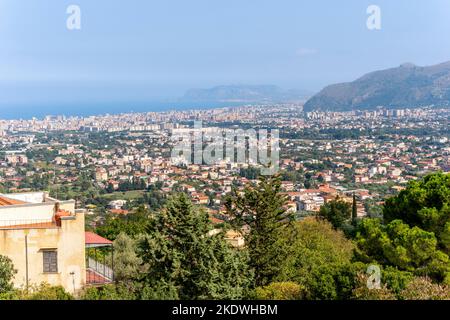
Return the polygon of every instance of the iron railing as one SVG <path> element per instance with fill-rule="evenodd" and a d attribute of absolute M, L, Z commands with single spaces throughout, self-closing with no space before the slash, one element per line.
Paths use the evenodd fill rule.
<path fill-rule="evenodd" d="M 56 225 L 54 221 L 50 219 L 40 219 L 42 220 L 34 219 L 20 219 L 16 220 L 0 220 L 0 229 L 30 229 L 49 228 L 56 227 Z"/>
<path fill-rule="evenodd" d="M 86 280 L 87 284 L 102 284 L 109 283 L 113 282 L 114 276 L 113 270 L 109 267 L 104 264 L 99 262 L 91 257 L 87 257 L 86 264 L 86 269 L 87 271 L 86 276 Z"/>

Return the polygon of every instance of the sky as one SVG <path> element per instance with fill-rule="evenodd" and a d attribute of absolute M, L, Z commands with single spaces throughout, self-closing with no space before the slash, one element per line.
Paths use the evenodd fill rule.
<path fill-rule="evenodd" d="M 0 110 L 19 105 L 72 104 L 77 103 L 144 102 L 171 99 L 181 96 L 190 88 L 209 88 L 217 85 L 240 84 L 274 84 L 286 89 L 298 89 L 317 91 L 328 84 L 353 80 L 370 71 L 393 67 L 409 61 L 418 65 L 430 65 L 450 60 L 450 1 L 446 0 L 313 0 L 94 0 L 0 0 Z M 381 12 L 381 30 L 369 30 L 366 25 L 368 5 L 379 5 Z M 67 7 L 74 4 L 81 8 L 81 30 L 67 30 Z"/>

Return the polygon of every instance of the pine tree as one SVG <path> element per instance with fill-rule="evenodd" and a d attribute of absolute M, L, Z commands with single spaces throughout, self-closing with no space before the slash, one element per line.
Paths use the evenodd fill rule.
<path fill-rule="evenodd" d="M 335 200 L 329 201 L 321 207 L 319 212 L 319 216 L 327 220 L 332 224 L 335 229 L 344 229 L 350 224 L 348 223 L 352 217 L 352 206 L 347 202 L 337 197 Z"/>
<path fill-rule="evenodd" d="M 261 177 L 258 184 L 254 186 L 247 186 L 241 195 L 236 191 L 227 199 L 225 205 L 229 214 L 233 217 L 232 224 L 237 228 L 248 226 L 250 230 L 245 237 L 246 246 L 249 252 L 250 258 L 250 267 L 254 270 L 255 276 L 254 286 L 256 287 L 268 285 L 278 274 L 287 253 L 286 242 L 281 241 L 281 234 L 285 233 L 289 234 L 291 223 L 294 219 L 294 215 L 285 209 L 286 197 L 281 194 L 281 181 L 279 176 L 269 178 L 265 177 Z"/>
<path fill-rule="evenodd" d="M 172 298 L 189 299 L 238 299 L 244 296 L 246 288 L 251 280 L 251 274 L 246 271 L 246 258 L 244 252 L 234 251 L 223 238 L 223 232 L 213 236 L 209 233 L 212 229 L 208 214 L 194 206 L 185 194 L 181 194 L 169 202 L 166 207 L 155 219 L 154 223 L 147 227 L 147 234 L 141 241 L 139 246 L 140 256 L 149 269 L 141 279 L 150 289 L 146 292 L 150 292 L 153 288 L 160 292 L 170 290 Z M 168 297 L 159 297 L 152 295 L 151 299 L 164 298 Z"/>

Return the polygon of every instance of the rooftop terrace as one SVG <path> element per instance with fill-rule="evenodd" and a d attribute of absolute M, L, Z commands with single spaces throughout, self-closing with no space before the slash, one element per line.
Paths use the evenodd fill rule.
<path fill-rule="evenodd" d="M 60 221 L 75 215 L 75 201 L 71 200 L 67 201 L 62 201 L 49 197 L 47 192 L 32 192 L 28 193 L 0 194 L 0 229 L 11 229 L 44 228 L 59 227 Z"/>
<path fill-rule="evenodd" d="M 50 197 L 47 192 L 31 192 L 29 193 L 22 193 L 4 194 L 0 194 L 0 207 L 4 206 L 21 205 L 28 204 L 49 203 L 47 202 L 53 203 L 58 202 L 58 200 Z"/>

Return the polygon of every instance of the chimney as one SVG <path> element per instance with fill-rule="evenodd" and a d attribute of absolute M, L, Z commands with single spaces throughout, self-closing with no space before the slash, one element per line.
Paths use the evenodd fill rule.
<path fill-rule="evenodd" d="M 57 213 L 60 209 L 60 203 L 58 202 L 56 202 L 54 206 L 54 212 Z"/>

